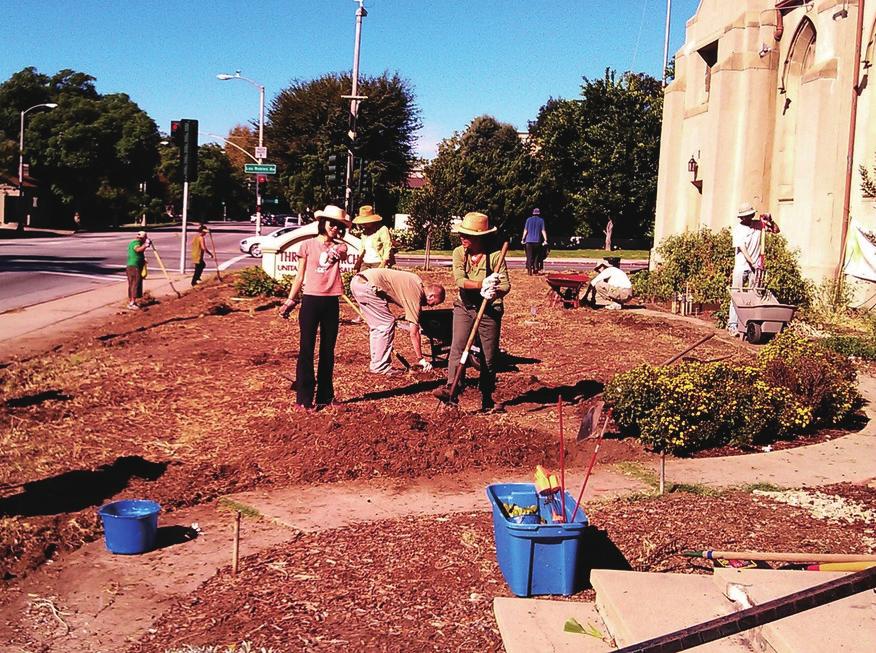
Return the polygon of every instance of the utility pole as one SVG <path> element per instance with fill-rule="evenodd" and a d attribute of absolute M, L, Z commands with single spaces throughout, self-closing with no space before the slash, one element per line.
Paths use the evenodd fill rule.
<path fill-rule="evenodd" d="M 664 46 L 662 77 L 663 85 L 665 87 L 667 83 L 667 74 L 669 51 L 670 30 L 671 12 L 671 0 L 667 0 Z"/>
<path fill-rule="evenodd" d="M 354 164 L 354 154 L 353 149 L 355 144 L 358 112 L 360 100 L 366 99 L 358 95 L 359 58 L 361 39 L 362 20 L 367 14 L 364 4 L 365 0 L 353 0 L 359 4 L 356 13 L 356 24 L 354 54 L 352 74 L 352 86 L 350 98 L 350 115 L 348 136 L 349 140 L 345 181 L 345 209 L 348 213 L 352 213 L 352 183 Z"/>

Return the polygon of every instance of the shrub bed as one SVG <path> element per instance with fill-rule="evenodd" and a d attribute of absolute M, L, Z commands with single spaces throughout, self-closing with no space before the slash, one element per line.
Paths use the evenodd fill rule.
<path fill-rule="evenodd" d="M 755 366 L 742 366 L 725 363 L 686 363 L 664 368 L 645 365 L 615 376 L 606 387 L 605 398 L 622 433 L 637 436 L 648 448 L 680 454 L 727 444 L 744 447 L 792 437 L 814 427 L 842 422 L 861 406 L 861 399 L 855 387 L 855 372 L 849 360 L 797 334 L 783 333 L 762 349 Z"/>

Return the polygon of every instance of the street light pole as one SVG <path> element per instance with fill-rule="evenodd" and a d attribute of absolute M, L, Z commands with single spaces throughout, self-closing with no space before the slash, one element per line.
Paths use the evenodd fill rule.
<path fill-rule="evenodd" d="M 259 89 L 259 149 L 257 154 L 261 154 L 264 150 L 263 129 L 264 131 L 264 108 L 265 86 L 251 79 L 241 76 L 239 69 L 233 75 L 222 73 L 216 75 L 218 79 L 224 81 L 234 79 L 239 79 L 245 81 Z M 261 211 L 262 201 L 258 179 L 259 179 L 258 173 L 256 176 L 256 235 L 261 235 Z M 260 165 L 263 161 L 263 157 L 259 156 L 257 160 Z"/>
<path fill-rule="evenodd" d="M 348 213 L 352 213 L 352 180 L 354 164 L 354 156 L 353 149 L 355 144 L 359 103 L 361 99 L 358 94 L 359 59 L 361 39 L 362 19 L 368 14 L 364 6 L 364 0 L 355 0 L 359 5 L 356 14 L 356 24 L 354 54 L 352 74 L 352 85 L 350 103 L 350 122 L 348 134 L 349 140 L 345 181 L 345 208 Z"/>
<path fill-rule="evenodd" d="M 44 107 L 50 109 L 56 108 L 58 105 L 55 103 L 42 103 L 30 107 L 20 112 L 20 127 L 19 150 L 18 182 L 20 211 L 19 220 L 19 226 L 21 226 L 21 220 L 24 216 L 25 209 L 24 204 L 23 177 L 23 165 L 24 137 L 25 115 L 29 112 L 38 108 Z"/>

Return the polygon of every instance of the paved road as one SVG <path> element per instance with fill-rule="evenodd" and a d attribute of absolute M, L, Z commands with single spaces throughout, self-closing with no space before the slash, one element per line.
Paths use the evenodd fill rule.
<path fill-rule="evenodd" d="M 0 313 L 89 290 L 99 285 L 124 281 L 127 245 L 134 236 L 134 232 L 88 232 L 69 236 L 0 240 Z M 247 222 L 233 223 L 211 223 L 221 269 L 251 265 L 255 261 L 247 256 L 242 256 L 238 246 L 241 239 L 254 233 L 254 227 Z M 150 230 L 150 236 L 169 271 L 179 270 L 180 227 Z M 150 275 L 161 273 L 153 254 L 147 253 Z M 187 269 L 191 270 L 190 256 L 187 250 Z M 189 250 L 193 232 L 188 233 Z M 208 271 L 213 261 L 208 258 Z"/>

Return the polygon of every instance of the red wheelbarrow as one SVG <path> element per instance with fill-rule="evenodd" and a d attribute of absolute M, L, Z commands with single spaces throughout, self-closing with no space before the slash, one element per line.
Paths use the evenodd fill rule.
<path fill-rule="evenodd" d="M 567 274 L 550 274 L 546 276 L 546 281 L 554 294 L 551 295 L 551 304 L 555 305 L 559 303 L 565 308 L 577 308 L 581 306 L 580 297 L 581 290 L 589 284 L 591 277 L 587 274 L 578 274 L 571 273 Z"/>

